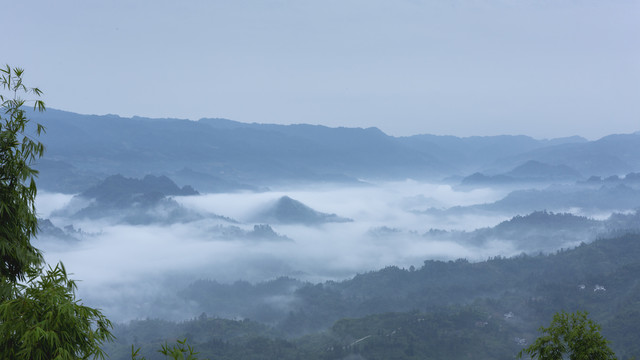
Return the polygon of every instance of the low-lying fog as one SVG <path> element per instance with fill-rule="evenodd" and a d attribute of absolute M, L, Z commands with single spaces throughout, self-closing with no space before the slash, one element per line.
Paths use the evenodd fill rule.
<path fill-rule="evenodd" d="M 420 236 L 432 228 L 448 230 L 467 230 L 496 225 L 512 216 L 486 216 L 440 217 L 415 212 L 432 208 L 449 208 L 456 205 L 470 205 L 496 201 L 505 196 L 506 192 L 488 189 L 480 189 L 466 192 L 456 191 L 449 185 L 429 184 L 406 181 L 373 185 L 336 188 L 321 185 L 302 188 L 278 189 L 261 193 L 202 194 L 198 196 L 174 197 L 177 202 L 186 208 L 203 213 L 214 213 L 238 221 L 234 223 L 211 217 L 193 222 L 136 226 L 113 223 L 107 219 L 77 221 L 55 215 L 55 210 L 61 209 L 71 201 L 72 196 L 40 192 L 36 204 L 40 218 L 48 218 L 59 228 L 71 225 L 82 231 L 78 241 L 55 240 L 43 237 L 35 242 L 44 252 L 46 261 L 50 264 L 62 261 L 74 279 L 82 280 L 79 284 L 79 294 L 87 304 L 101 308 L 114 320 L 121 321 L 135 318 L 158 317 L 185 319 L 198 315 L 189 313 L 188 306 L 159 314 L 149 312 L 159 304 L 176 302 L 174 295 L 195 279 L 213 279 L 223 283 L 244 280 L 255 282 L 286 276 L 313 282 L 350 277 L 359 272 L 375 270 L 391 265 L 402 267 L 419 266 L 427 259 L 455 259 L 484 260 L 489 256 L 518 254 L 520 250 L 505 242 L 491 242 L 480 247 L 468 247 L 449 241 L 430 240 Z M 249 231 L 256 225 L 255 216 L 283 195 L 297 200 L 317 211 L 336 215 L 354 220 L 309 226 L 294 224 L 270 224 L 274 231 L 283 237 L 276 239 L 237 239 L 219 236 L 221 227 L 233 226 Z"/>

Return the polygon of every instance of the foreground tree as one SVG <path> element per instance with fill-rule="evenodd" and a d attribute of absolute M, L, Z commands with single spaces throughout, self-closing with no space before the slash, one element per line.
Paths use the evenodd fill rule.
<path fill-rule="evenodd" d="M 583 312 L 570 313 L 563 312 L 555 314 L 549 327 L 540 329 L 542 335 L 531 345 L 520 352 L 518 357 L 522 358 L 525 353 L 533 359 L 548 360 L 560 360 L 564 359 L 577 360 L 612 360 L 616 359 L 614 352 L 609 347 L 609 342 L 600 334 L 601 326 L 587 318 L 587 313 Z"/>
<path fill-rule="evenodd" d="M 179 360 L 199 360 L 197 356 L 199 353 L 194 350 L 188 343 L 186 338 L 182 340 L 177 340 L 177 344 L 171 345 L 171 346 L 167 343 L 163 344 L 158 352 L 164 355 L 166 359 Z M 140 354 L 140 348 L 136 349 L 132 345 L 131 352 L 131 360 L 145 360 L 147 359 Z"/>
<path fill-rule="evenodd" d="M 44 145 L 26 134 L 28 120 L 24 106 L 27 101 L 20 96 L 31 95 L 38 97 L 43 93 L 37 88 L 27 88 L 22 81 L 23 69 L 11 68 L 7 65 L 6 69 L 0 69 L 0 153 L 0 272 L 5 292 L 6 285 L 24 279 L 28 269 L 41 263 L 42 257 L 39 251 L 31 244 L 30 239 L 36 234 L 37 226 L 35 199 L 37 190 L 34 178 L 38 172 L 31 167 L 32 162 L 43 155 Z M 43 100 L 33 100 L 34 110 L 45 111 L 45 106 Z M 35 136 L 39 136 L 44 129 L 42 125 L 36 124 Z"/>
<path fill-rule="evenodd" d="M 31 244 L 31 239 L 38 230 L 35 202 L 37 190 L 35 182 L 36 170 L 32 168 L 32 163 L 44 154 L 44 145 L 36 139 L 45 129 L 41 124 L 35 124 L 35 129 L 30 128 L 24 107 L 28 102 L 33 104 L 34 110 L 45 111 L 44 101 L 37 99 L 22 99 L 23 95 L 39 97 L 42 93 L 38 88 L 28 88 L 23 83 L 23 69 L 7 67 L 0 70 L 0 359 L 71 360 L 105 357 L 100 345 L 113 338 L 110 332 L 111 324 L 97 309 L 84 306 L 75 299 L 76 285 L 69 277 L 62 263 L 43 272 L 43 259 L 40 251 Z"/>
<path fill-rule="evenodd" d="M 75 300 L 76 283 L 70 280 L 63 265 L 59 264 L 54 268 L 49 267 L 43 274 L 38 271 L 30 271 L 26 285 L 16 284 L 16 298 L 0 303 L 0 359 L 54 359 L 65 360 L 86 359 L 96 356 L 104 359 L 104 353 L 100 346 L 114 337 L 110 334 L 111 323 L 99 310 L 84 306 Z"/>

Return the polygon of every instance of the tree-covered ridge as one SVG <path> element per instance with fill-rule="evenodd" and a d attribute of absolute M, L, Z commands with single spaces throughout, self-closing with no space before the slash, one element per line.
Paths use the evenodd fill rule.
<path fill-rule="evenodd" d="M 628 235 L 623 237 L 599 240 L 591 244 L 584 244 L 572 250 L 562 251 L 552 255 L 524 256 L 513 258 L 495 258 L 484 262 L 472 263 L 462 260 L 445 262 L 439 261 L 426 261 L 422 267 L 413 271 L 394 267 L 359 275 L 350 280 L 305 287 L 296 292 L 300 300 L 299 309 L 289 316 L 303 316 L 314 318 L 312 314 L 317 313 L 317 319 L 329 320 L 333 312 L 342 310 L 342 316 L 356 316 L 389 311 L 408 311 L 412 309 L 425 309 L 452 304 L 463 304 L 498 301 L 504 302 L 504 312 L 512 311 L 531 318 L 555 312 L 558 306 L 571 305 L 577 308 L 581 302 L 588 306 L 587 311 L 604 301 L 609 305 L 631 295 L 624 291 L 634 291 L 635 281 L 620 285 L 622 289 L 610 289 L 603 291 L 593 291 L 596 285 L 606 286 L 617 273 L 635 265 L 640 254 L 640 235 Z M 524 306 L 519 302 L 531 302 L 532 306 Z M 326 298 L 331 299 L 331 304 L 325 307 Z M 621 297 L 611 298 L 611 293 L 619 294 Z M 583 292 L 579 285 L 586 285 Z"/>
<path fill-rule="evenodd" d="M 474 358 L 478 359 L 512 359 L 519 350 L 538 336 L 538 327 L 548 323 L 556 312 L 587 311 L 602 327 L 602 334 L 612 342 L 611 346 L 621 360 L 640 353 L 636 336 L 640 331 L 640 266 L 636 263 L 640 252 L 640 235 L 630 234 L 598 241 L 547 255 L 524 255 L 512 258 L 497 257 L 481 262 L 428 260 L 418 269 L 402 269 L 394 266 L 358 275 L 349 280 L 316 284 L 304 283 L 287 278 L 256 284 L 245 283 L 221 284 L 211 281 L 199 281 L 190 285 L 183 293 L 186 299 L 197 302 L 207 315 L 179 324 L 139 321 L 116 329 L 123 343 L 132 342 L 136 332 L 140 346 L 154 341 L 143 341 L 140 334 L 164 328 L 162 335 L 150 335 L 149 339 L 189 337 L 211 359 L 280 358 L 337 359 L 356 354 L 366 359 Z M 242 316 L 244 306 L 255 311 L 253 320 L 232 321 L 216 318 Z M 278 298 L 282 309 L 269 308 L 264 300 Z M 263 312 L 250 304 L 262 304 Z M 226 312 L 217 313 L 215 309 L 226 307 Z"/>
<path fill-rule="evenodd" d="M 515 248 L 524 253 L 553 252 L 560 248 L 574 247 L 582 242 L 590 242 L 601 236 L 609 236 L 612 231 L 620 231 L 627 232 L 636 228 L 636 223 L 625 218 L 599 220 L 567 213 L 556 213 L 545 211 L 535 211 L 523 216 L 517 215 L 492 227 L 481 228 L 471 231 L 449 231 L 438 229 L 431 229 L 422 236 L 428 239 L 437 240 L 448 240 L 472 246 L 482 246 L 497 241 L 512 244 Z"/>
<path fill-rule="evenodd" d="M 166 339 L 185 338 L 192 342 L 202 356 L 211 359 L 316 359 L 327 360 L 361 356 L 366 359 L 422 359 L 426 357 L 436 359 L 458 358 L 481 359 L 510 359 L 519 349 L 519 344 L 510 338 L 511 326 L 500 317 L 494 319 L 491 315 L 470 307 L 441 308 L 438 313 L 423 313 L 417 311 L 371 315 L 360 319 L 342 319 L 325 331 L 300 337 L 285 337 L 276 330 L 249 320 L 236 321 L 212 318 L 203 315 L 191 320 L 175 324 L 159 320 L 132 321 L 128 326 L 116 326 L 115 331 L 119 336 L 115 343 L 106 347 L 112 359 L 128 359 L 129 342 L 133 342 L 149 355 L 148 360 L 164 358 L 152 352 Z"/>

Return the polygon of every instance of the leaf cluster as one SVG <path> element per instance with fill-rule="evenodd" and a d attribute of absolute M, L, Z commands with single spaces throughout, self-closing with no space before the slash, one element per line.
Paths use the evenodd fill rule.
<path fill-rule="evenodd" d="M 76 285 L 69 277 L 62 263 L 43 271 L 43 258 L 41 252 L 31 244 L 31 238 L 39 231 L 35 205 L 37 190 L 35 180 L 38 172 L 30 165 L 44 154 L 44 145 L 36 139 L 45 131 L 41 124 L 36 124 L 34 134 L 28 134 L 32 127 L 24 109 L 24 104 L 33 103 L 34 110 L 45 111 L 44 101 L 38 99 L 32 100 L 22 98 L 26 93 L 41 97 L 42 91 L 37 88 L 28 88 L 23 82 L 24 69 L 7 67 L 0 69 L 0 359 L 37 360 L 67 360 L 103 358 L 105 354 L 101 347 L 104 342 L 112 340 L 111 323 L 99 310 L 82 305 L 75 297 Z"/>
<path fill-rule="evenodd" d="M 522 358 L 525 354 L 529 355 L 532 359 L 549 360 L 564 359 L 567 355 L 569 360 L 616 360 L 614 352 L 609 347 L 609 342 L 600 334 L 601 326 L 587 318 L 587 313 L 579 311 L 571 314 L 564 312 L 555 314 L 549 327 L 540 329 L 542 335 L 531 345 L 520 352 L 518 357 Z"/>
<path fill-rule="evenodd" d="M 170 346 L 167 342 L 161 345 L 161 349 L 157 351 L 166 357 L 175 360 L 198 360 L 197 356 L 199 353 L 194 350 L 192 346 L 188 344 L 186 338 L 181 340 L 177 340 L 176 344 Z M 146 358 L 140 355 L 140 348 L 135 349 L 132 344 L 131 351 L 131 360 L 146 360 Z"/>
<path fill-rule="evenodd" d="M 96 356 L 104 359 L 104 353 L 101 348 L 102 343 L 114 339 L 109 330 L 112 326 L 110 322 L 99 310 L 82 305 L 75 298 L 76 283 L 69 279 L 64 266 L 60 263 L 53 268 L 49 267 L 45 272 L 29 271 L 27 284 L 17 284 L 16 298 L 0 303 L 0 358 L 4 359 L 65 360 L 86 359 Z"/>
<path fill-rule="evenodd" d="M 37 231 L 37 220 L 35 207 L 36 187 L 34 178 L 38 172 L 30 166 L 32 162 L 44 154 L 44 145 L 27 134 L 25 130 L 29 121 L 23 107 L 28 101 L 20 97 L 24 94 L 33 94 L 38 97 L 43 93 L 37 88 L 27 88 L 22 81 L 23 69 L 7 67 L 0 70 L 0 149 L 0 275 L 4 281 L 12 282 L 23 280 L 26 270 L 30 267 L 41 263 L 42 259 L 41 253 L 30 244 L 30 239 Z M 45 106 L 43 100 L 33 100 L 34 110 L 45 111 Z M 36 124 L 36 136 L 45 131 L 41 124 Z M 3 292 L 6 297 L 6 285 Z"/>

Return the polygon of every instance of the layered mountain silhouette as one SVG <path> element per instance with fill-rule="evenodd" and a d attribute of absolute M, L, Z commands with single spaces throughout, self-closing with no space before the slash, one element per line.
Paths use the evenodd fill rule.
<path fill-rule="evenodd" d="M 268 190 L 268 188 L 261 187 L 240 183 L 236 181 L 225 179 L 219 176 L 212 175 L 205 172 L 196 171 L 189 168 L 184 168 L 170 174 L 171 178 L 180 183 L 188 183 L 204 192 L 211 193 L 225 193 L 243 191 L 250 191 L 255 192 Z"/>
<path fill-rule="evenodd" d="M 631 230 L 636 227 L 632 223 L 629 218 L 618 214 L 615 216 L 623 216 L 617 220 L 597 220 L 568 213 L 556 213 L 545 211 L 536 211 L 523 216 L 518 215 L 493 227 L 481 228 L 470 232 L 460 231 L 447 231 L 433 229 L 423 235 L 427 238 L 437 240 L 448 240 L 475 246 L 483 246 L 491 242 L 498 241 L 509 244 L 519 251 L 528 253 L 541 251 L 546 252 L 552 252 L 560 248 L 567 248 L 575 246 L 583 242 L 590 242 L 603 235 L 608 234 L 612 228 L 618 229 Z"/>
<path fill-rule="evenodd" d="M 190 186 L 178 187 L 172 180 L 165 176 L 146 175 L 143 179 L 127 178 L 119 174 L 110 176 L 97 185 L 90 188 L 81 193 L 80 196 L 87 198 L 92 198 L 101 202 L 116 203 L 129 200 L 140 194 L 159 194 L 163 196 L 177 195 L 186 196 L 199 194 Z"/>
<path fill-rule="evenodd" d="M 574 169 L 566 165 L 551 165 L 534 160 L 530 160 L 505 173 L 494 175 L 485 175 L 481 173 L 475 173 L 462 179 L 461 184 L 463 186 L 511 185 L 511 184 L 536 183 L 573 182 L 582 179 L 582 175 Z"/>
<path fill-rule="evenodd" d="M 640 146 L 640 134 L 612 135 L 592 142 L 579 137 L 539 140 L 524 136 L 494 136 L 461 138 L 451 136 L 419 135 L 407 137 L 392 137 L 375 128 L 335 128 L 300 124 L 296 125 L 250 124 L 223 119 L 202 119 L 198 121 L 175 119 L 124 118 L 114 115 L 83 115 L 50 109 L 43 113 L 29 113 L 30 118 L 47 126 L 45 158 L 36 166 L 41 169 L 42 189 L 69 192 L 83 190 L 76 179 L 85 179 L 88 187 L 96 184 L 95 180 L 116 173 L 138 178 L 150 173 L 171 175 L 180 185 L 193 184 L 207 192 L 226 191 L 254 191 L 276 183 L 297 182 L 358 183 L 359 179 L 393 180 L 410 178 L 428 180 L 439 180 L 453 176 L 461 178 L 477 172 L 487 176 L 503 175 L 519 179 L 530 178 L 562 178 L 581 175 L 587 178 L 640 171 L 640 157 L 636 151 Z"/>

